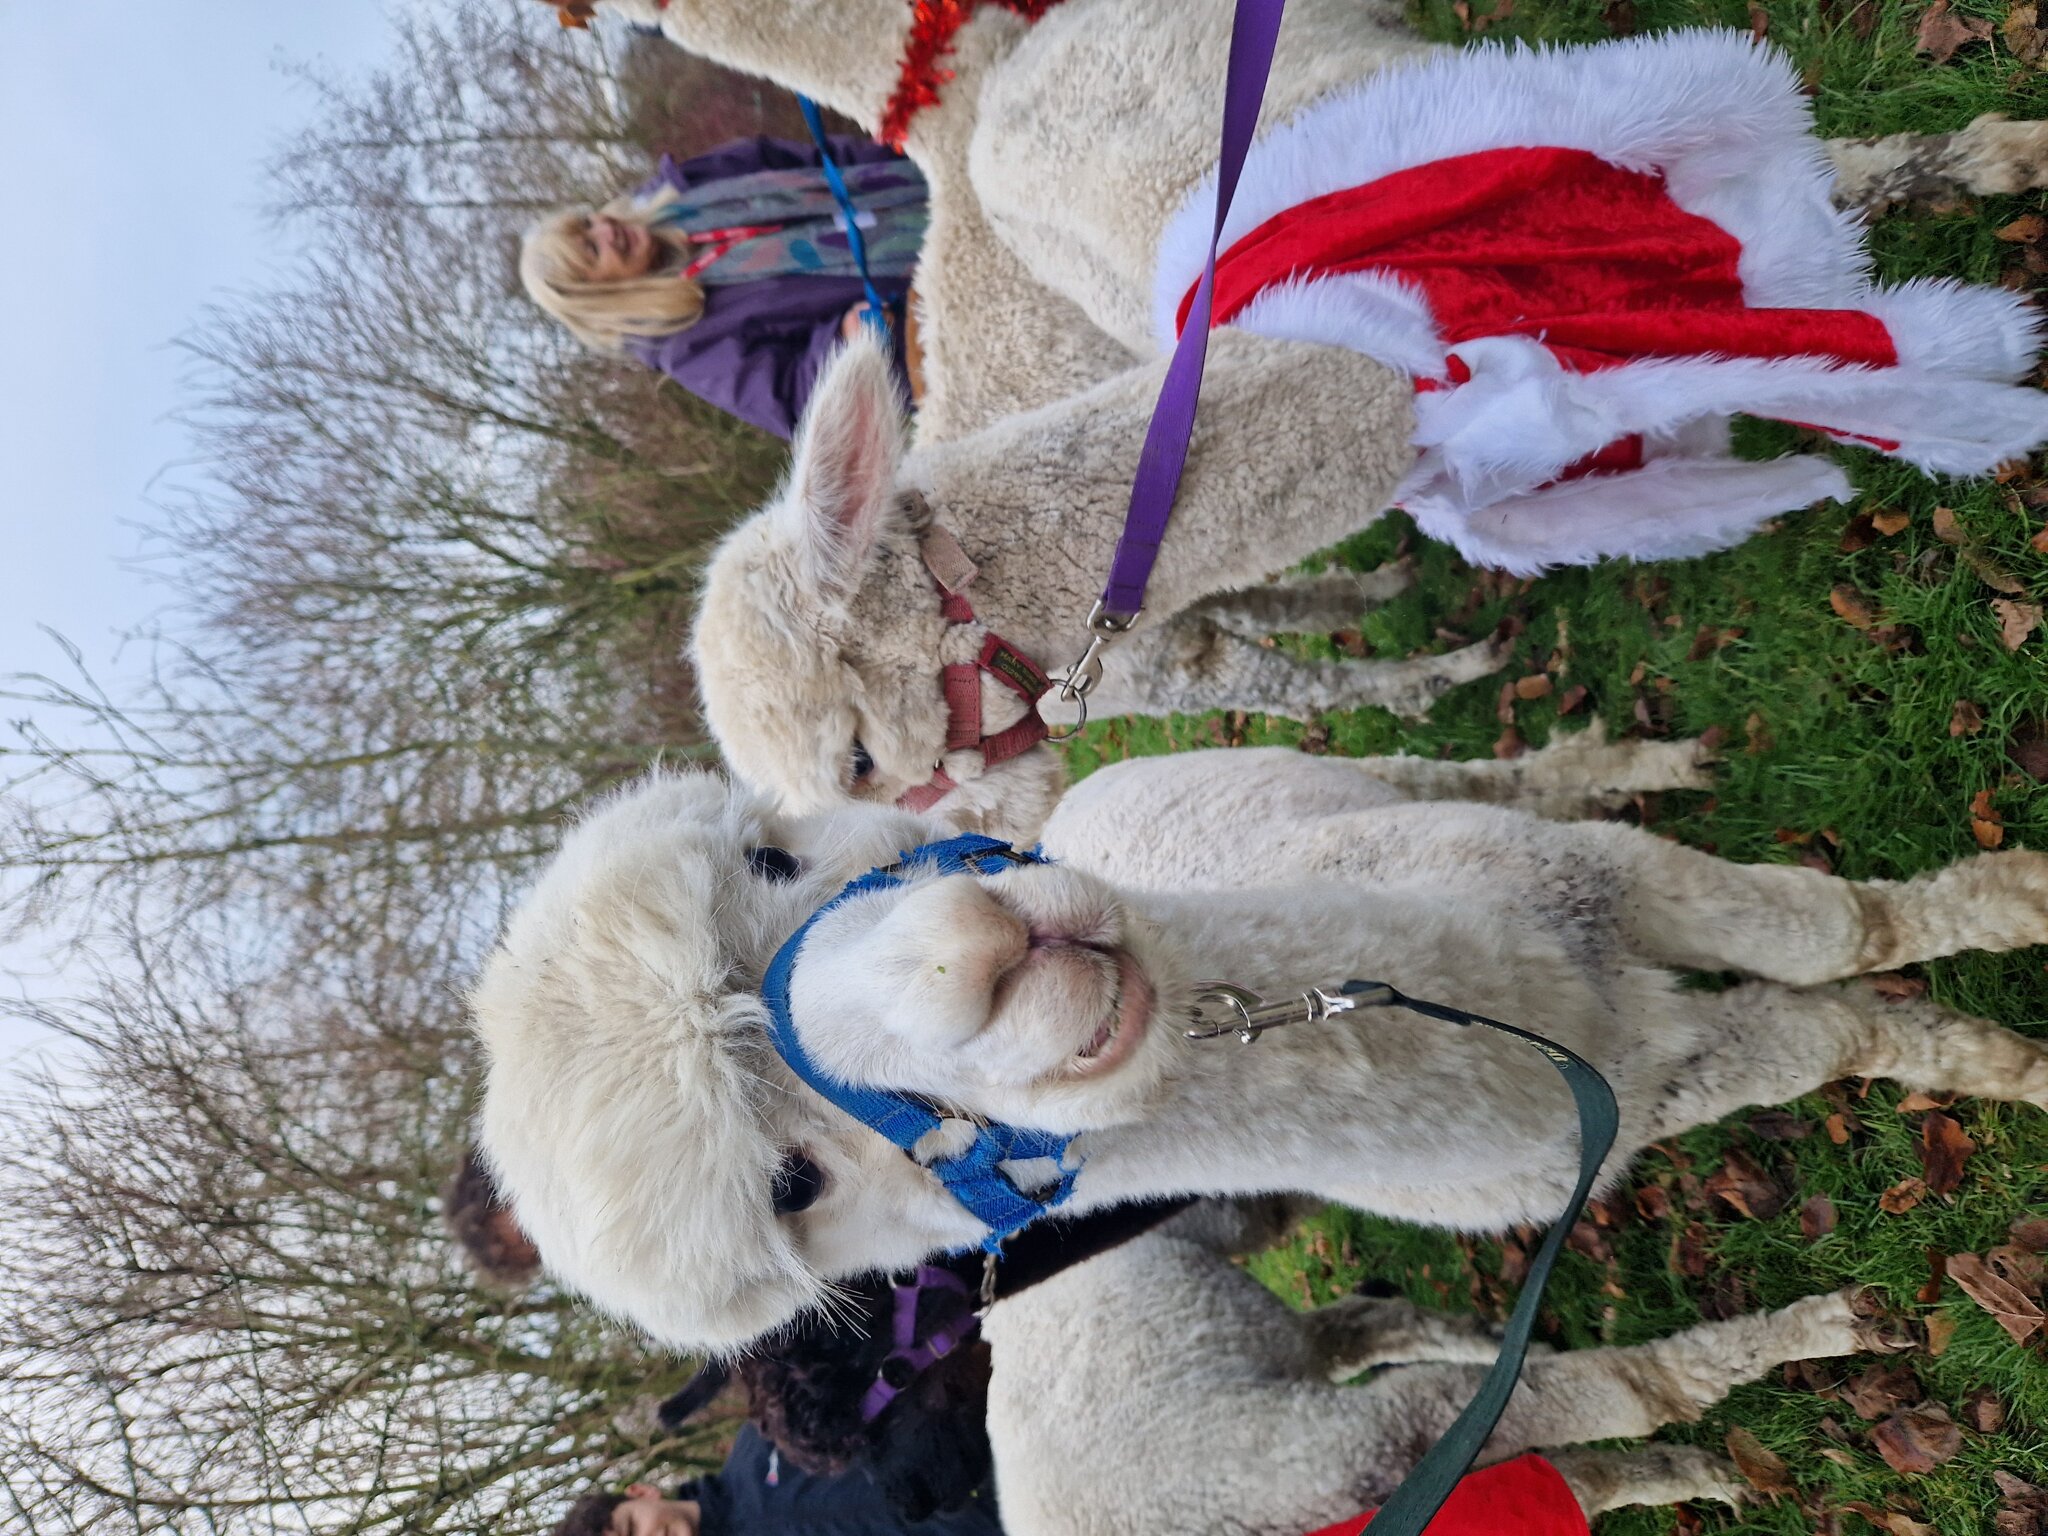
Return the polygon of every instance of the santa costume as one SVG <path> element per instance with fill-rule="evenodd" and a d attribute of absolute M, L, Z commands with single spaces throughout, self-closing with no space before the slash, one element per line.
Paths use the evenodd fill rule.
<path fill-rule="evenodd" d="M 1830 204 L 1831 171 L 1787 57 L 1737 31 L 1686 31 L 1580 47 L 1483 46 L 1395 66 L 1269 130 L 1252 148 L 1220 245 L 1213 321 L 1280 338 L 1348 346 L 1410 376 L 1416 388 L 1416 463 L 1395 498 L 1424 530 L 1477 562 L 1523 573 L 1610 556 L 1686 557 L 1735 544 L 1771 515 L 1851 493 L 1846 473 L 1827 456 L 1800 453 L 1754 463 L 1730 455 L 1729 422 L 1736 413 L 1793 422 L 1943 474 L 1981 474 L 2048 441 L 2048 395 L 2019 383 L 2034 365 L 2040 318 L 2014 293 L 1941 279 L 1873 283 L 1859 223 Z M 1214 204 L 1214 178 L 1192 193 L 1162 235 L 1155 281 L 1155 325 L 1170 350 L 1202 269 Z"/>

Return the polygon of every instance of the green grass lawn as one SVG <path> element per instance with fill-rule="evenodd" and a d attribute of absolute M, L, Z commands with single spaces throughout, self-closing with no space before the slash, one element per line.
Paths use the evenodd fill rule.
<path fill-rule="evenodd" d="M 1719 785 L 1712 794 L 1661 795 L 1639 812 L 1657 831 L 1743 862 L 1814 860 L 1850 878 L 1902 877 L 1977 851 L 1979 832 L 2048 849 L 2048 625 L 2008 650 L 1994 601 L 2048 604 L 2048 483 L 2032 466 L 1998 484 L 1937 483 L 1871 455 L 1846 453 L 1862 502 L 1799 512 L 1737 550 L 1691 563 L 1568 571 L 1525 584 L 1471 571 L 1392 515 L 1343 547 L 1339 558 L 1367 566 L 1412 543 L 1425 573 L 1417 590 L 1342 637 L 1295 642 L 1319 651 L 1400 655 L 1483 634 L 1505 618 L 1523 625 L 1509 671 L 1451 695 L 1420 725 L 1368 710 L 1307 723 L 1232 716 L 1099 723 L 1070 752 L 1075 772 L 1128 755 L 1223 744 L 1297 743 L 1310 750 L 1488 756 L 1508 727 L 1531 746 L 1598 713 L 1615 733 L 1725 735 Z M 1852 1405 L 1820 1390 L 1881 1363 L 1873 1356 L 1740 1389 L 1702 1423 L 1666 1430 L 1670 1438 L 1719 1446 L 1739 1426 L 1784 1460 L 1800 1492 L 1743 1510 L 1634 1511 L 1602 1519 L 1601 1536 L 1696 1530 L 1788 1533 L 1877 1529 L 1845 1505 L 1901 1512 L 1953 1536 L 1994 1530 L 1997 1469 L 2048 1486 L 2048 1343 L 2017 1344 L 1949 1278 L 1930 1302 L 1930 1255 L 1982 1253 L 2004 1242 L 2014 1219 L 2048 1213 L 2048 1116 L 1964 1100 L 1947 1111 L 1975 1143 L 1958 1188 L 1894 1213 L 1879 1198 L 1921 1174 L 1924 1108 L 1904 1107 L 1893 1085 L 1849 1083 L 1760 1121 L 1752 1112 L 1644 1156 L 1622 1190 L 1611 1225 L 1589 1227 L 1553 1281 L 1544 1332 L 1565 1346 L 1637 1342 L 1693 1322 L 1853 1283 L 1874 1287 L 1922 1343 L 1902 1360 L 1963 1429 L 1961 1452 L 1924 1475 L 1891 1470 Z M 1759 24 L 1804 67 L 1825 133 L 1958 129 L 1981 111 L 2048 117 L 2048 74 L 2017 61 L 1997 33 L 2005 7 L 1958 3 L 1955 14 L 1989 19 L 1995 36 L 1938 65 L 1914 54 L 1918 6 L 1634 0 L 1635 26 Z M 1254 1261 L 1264 1280 L 1297 1304 L 1339 1296 L 1370 1275 L 1390 1278 L 1421 1302 L 1504 1315 L 1503 1248 L 1331 1210 L 1294 1246 Z M 2025 248 L 1996 232 L 2046 203 L 2035 197 L 1891 214 L 1872 234 L 1883 273 L 2025 282 Z M 1943 961 L 1905 974 L 1945 1003 L 2048 1036 L 2048 950 Z M 1489 34 L 1584 41 L 1627 23 L 1626 0 L 1519 0 Z M 1777 1215 L 1752 1220 L 1712 1195 L 1707 1182 L 1736 1153 L 1756 1164 L 1785 1198 Z M 1819 1194 L 1833 1202 L 1835 1229 L 1810 1241 L 1801 1212 Z M 1426 0 L 1424 23 L 1444 38 L 1461 32 L 1449 0 Z M 1540 674 L 1548 693 L 1501 703 L 1501 682 Z M 1759 452 L 1798 442 L 1792 429 L 1755 427 Z M 1976 1429 L 1986 1390 L 2006 1414 L 2001 1430 Z"/>

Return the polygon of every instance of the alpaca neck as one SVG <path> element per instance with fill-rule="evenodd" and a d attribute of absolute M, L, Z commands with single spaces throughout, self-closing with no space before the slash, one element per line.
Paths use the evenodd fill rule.
<path fill-rule="evenodd" d="M 1384 979 L 1417 997 L 1438 994 L 1466 957 L 1457 925 L 1419 894 L 1308 885 L 1133 898 L 1127 904 L 1163 935 L 1172 970 L 1147 1048 L 1173 1053 L 1167 1090 L 1140 1120 L 1082 1136 L 1074 1145 L 1084 1164 L 1076 1195 L 1084 1207 L 1177 1193 L 1336 1192 L 1362 1186 L 1424 1190 L 1499 1178 L 1500 1168 L 1570 1156 L 1571 1111 L 1566 1090 L 1522 1048 L 1489 1033 L 1436 1023 L 1398 1009 L 1368 1010 L 1273 1030 L 1247 1046 L 1231 1035 L 1196 1042 L 1177 1032 L 1194 981 L 1228 980 L 1272 1000 L 1354 979 Z"/>

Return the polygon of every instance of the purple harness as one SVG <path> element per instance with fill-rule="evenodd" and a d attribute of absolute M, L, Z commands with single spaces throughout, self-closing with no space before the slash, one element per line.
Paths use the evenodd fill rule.
<path fill-rule="evenodd" d="M 927 1369 L 974 1336 L 980 1327 L 966 1283 L 948 1270 L 933 1265 L 919 1265 L 912 1284 L 893 1286 L 892 1351 L 883 1361 L 860 1403 L 862 1422 L 871 1423 Z M 941 1322 L 926 1335 L 919 1337 L 918 1318 L 920 1297 L 933 1293 L 949 1293 L 957 1303 L 945 1309 Z"/>

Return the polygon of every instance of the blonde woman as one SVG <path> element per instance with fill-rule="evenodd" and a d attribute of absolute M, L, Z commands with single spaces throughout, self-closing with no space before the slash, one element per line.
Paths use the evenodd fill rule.
<path fill-rule="evenodd" d="M 827 354 L 860 320 L 868 304 L 841 213 L 824 178 L 815 147 L 755 136 L 679 163 L 664 155 L 656 178 L 599 209 L 563 211 L 540 222 L 524 238 L 519 271 L 530 297 L 586 345 L 652 366 L 707 402 L 785 439 L 792 434 Z M 909 394 L 905 299 L 926 221 L 926 188 L 916 168 L 895 152 L 867 140 L 836 136 L 830 142 L 855 206 L 873 283 L 888 312 L 900 379 Z"/>

